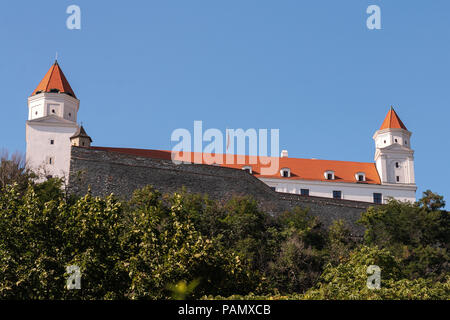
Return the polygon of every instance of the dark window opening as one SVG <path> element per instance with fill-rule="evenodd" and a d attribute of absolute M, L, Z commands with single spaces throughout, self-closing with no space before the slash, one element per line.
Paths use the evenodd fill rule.
<path fill-rule="evenodd" d="M 50 89 L 50 91 L 48 92 L 54 93 L 58 93 L 61 91 L 57 89 Z"/>
<path fill-rule="evenodd" d="M 36 115 L 39 113 L 36 111 L 35 114 Z"/>
<path fill-rule="evenodd" d="M 54 140 L 52 140 L 54 139 L 50 140 L 50 144 L 53 145 L 54 144 Z"/>
<path fill-rule="evenodd" d="M 342 195 L 341 191 L 333 191 L 333 198 L 336 199 L 341 199 L 342 197 Z"/>
<path fill-rule="evenodd" d="M 71 117 L 71 113 L 68 113 L 68 116 Z"/>
<path fill-rule="evenodd" d="M 399 142 L 397 141 L 399 140 L 395 139 L 395 143 Z"/>
<path fill-rule="evenodd" d="M 84 144 L 86 143 L 82 142 L 82 146 L 86 145 Z M 247 171 L 247 170 L 246 169 L 246 171 Z"/>
<path fill-rule="evenodd" d="M 305 196 L 309 196 L 309 189 L 301 189 L 301 195 Z"/>
<path fill-rule="evenodd" d="M 396 181 L 399 182 L 400 178 L 399 176 L 396 176 Z"/>
<path fill-rule="evenodd" d="M 395 164 L 396 168 L 399 168 L 399 163 L 397 161 Z"/>
<path fill-rule="evenodd" d="M 407 145 L 407 141 L 405 139 L 405 145 Z"/>
<path fill-rule="evenodd" d="M 364 180 L 364 176 L 362 175 L 358 175 L 358 181 L 363 182 Z"/>
<path fill-rule="evenodd" d="M 386 140 L 384 140 L 385 145 L 386 144 Z"/>
<path fill-rule="evenodd" d="M 55 109 L 52 109 L 52 113 L 55 113 Z"/>
<path fill-rule="evenodd" d="M 283 177 L 289 177 L 289 172 L 287 170 L 284 170 L 282 171 Z"/>
<path fill-rule="evenodd" d="M 334 179 L 333 178 L 333 174 L 329 173 L 327 175 L 327 179 L 330 180 Z"/>
<path fill-rule="evenodd" d="M 276 187 L 269 187 L 274 191 L 276 191 Z"/>
<path fill-rule="evenodd" d="M 382 202 L 382 194 L 380 193 L 373 193 L 373 202 L 376 204 L 381 204 Z"/>
<path fill-rule="evenodd" d="M 40 90 L 35 93 L 38 94 L 42 93 L 42 91 Z"/>

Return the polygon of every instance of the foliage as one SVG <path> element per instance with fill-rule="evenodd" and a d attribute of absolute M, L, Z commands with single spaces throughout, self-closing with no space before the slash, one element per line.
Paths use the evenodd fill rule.
<path fill-rule="evenodd" d="M 449 295 L 449 237 L 449 214 L 443 208 L 445 202 L 442 197 L 429 191 L 415 204 L 392 201 L 385 205 L 369 208 L 360 219 L 366 230 L 363 244 L 355 237 L 343 221 L 337 219 L 328 229 L 306 209 L 295 208 L 278 216 L 272 216 L 261 210 L 255 200 L 249 197 L 234 197 L 228 201 L 214 201 L 205 196 L 190 194 L 184 190 L 178 193 L 163 195 L 149 186 L 135 191 L 130 201 L 119 201 L 113 194 L 106 197 L 93 197 L 89 192 L 82 197 L 68 196 L 63 189 L 63 181 L 52 178 L 39 183 L 33 181 L 32 175 L 23 174 L 11 178 L 0 190 L 0 299 L 262 299 L 447 299 Z M 66 266 L 75 265 L 81 267 L 81 290 L 66 290 Z M 371 290 L 366 287 L 367 265 L 380 265 L 382 285 L 380 290 Z"/>

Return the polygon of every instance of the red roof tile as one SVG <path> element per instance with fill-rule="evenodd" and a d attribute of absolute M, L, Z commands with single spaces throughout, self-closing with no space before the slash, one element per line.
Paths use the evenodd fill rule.
<path fill-rule="evenodd" d="M 52 89 L 56 89 L 60 92 L 69 94 L 75 98 L 77 98 L 71 87 L 60 67 L 56 60 L 55 62 L 50 68 L 47 73 L 36 88 L 31 95 L 33 96 L 39 92 L 51 92 Z"/>
<path fill-rule="evenodd" d="M 406 126 L 403 123 L 393 108 L 392 106 L 385 118 L 380 128 L 380 130 L 391 128 L 394 128 L 407 130 Z"/>

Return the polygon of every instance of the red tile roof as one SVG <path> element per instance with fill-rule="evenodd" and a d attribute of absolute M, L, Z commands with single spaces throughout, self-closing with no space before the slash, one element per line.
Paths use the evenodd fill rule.
<path fill-rule="evenodd" d="M 261 175 L 261 167 L 266 167 L 260 163 L 252 164 L 249 162 L 257 157 L 247 156 L 241 156 L 244 164 L 226 164 L 226 155 L 219 154 L 215 155 L 207 154 L 210 156 L 214 156 L 218 159 L 222 159 L 223 164 L 219 165 L 226 167 L 240 169 L 247 165 L 252 166 L 252 173 L 255 177 L 268 178 L 275 178 L 291 180 L 331 181 L 325 179 L 324 172 L 331 170 L 335 175 L 333 182 L 339 182 L 356 183 L 355 174 L 359 172 L 365 173 L 366 181 L 357 183 L 376 184 L 381 184 L 380 178 L 374 163 L 342 161 L 294 158 L 284 157 L 279 159 L 279 168 L 289 168 L 292 176 L 288 178 L 282 178 L 278 170 L 277 174 L 271 175 Z M 125 148 L 95 147 L 90 147 L 92 149 L 115 152 L 131 155 L 156 159 L 171 160 L 171 151 Z M 204 157 L 198 162 L 195 157 L 201 154 L 198 153 L 191 153 L 192 162 L 206 164 Z M 267 163 L 263 160 L 276 159 L 268 157 L 261 157 L 262 162 Z M 237 156 L 234 154 L 234 163 L 237 163 Z"/>
<path fill-rule="evenodd" d="M 393 108 L 392 106 L 385 118 L 380 128 L 380 130 L 391 128 L 394 128 L 407 130 L 406 126 L 403 123 Z"/>
<path fill-rule="evenodd" d="M 69 94 L 75 98 L 76 96 L 60 67 L 56 60 L 55 62 L 50 68 L 47 73 L 36 88 L 31 95 L 33 96 L 39 92 L 51 92 L 52 89 L 56 89 L 60 92 Z"/>

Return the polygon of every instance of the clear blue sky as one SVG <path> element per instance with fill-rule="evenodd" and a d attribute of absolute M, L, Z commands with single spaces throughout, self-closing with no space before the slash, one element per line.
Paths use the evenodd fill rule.
<path fill-rule="evenodd" d="M 175 128 L 192 128 L 194 120 L 203 120 L 205 128 L 280 128 L 280 146 L 294 157 L 372 162 L 374 154 L 373 133 L 379 128 L 390 106 L 394 105 L 403 122 L 413 134 L 411 142 L 415 152 L 416 181 L 419 187 L 417 197 L 427 188 L 444 195 L 450 201 L 449 173 L 450 155 L 449 144 L 450 0 L 419 1 L 307 0 L 227 0 L 89 1 L 85 0 L 23 1 L 17 0 L 4 3 L 0 12 L 0 147 L 25 152 L 25 122 L 27 115 L 27 99 L 52 64 L 57 50 L 60 64 L 81 103 L 79 117 L 96 145 L 160 149 L 171 149 L 170 135 Z M 381 7 L 382 30 L 368 30 L 366 8 L 373 3 Z M 81 30 L 68 30 L 66 8 L 72 4 L 80 5 L 82 14 Z"/>

